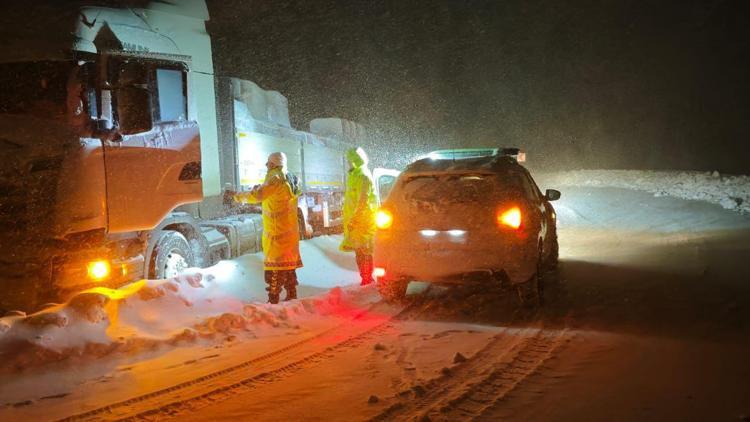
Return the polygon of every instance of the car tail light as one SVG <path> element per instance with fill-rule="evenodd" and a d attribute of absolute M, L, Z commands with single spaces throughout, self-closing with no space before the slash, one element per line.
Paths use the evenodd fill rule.
<path fill-rule="evenodd" d="M 391 227 L 393 222 L 393 215 L 389 210 L 381 209 L 377 211 L 375 218 L 376 227 L 379 229 L 387 229 Z"/>
<path fill-rule="evenodd" d="M 500 211 L 497 216 L 497 221 L 500 226 L 515 229 L 520 229 L 522 222 L 522 215 L 521 211 L 519 207 L 512 207 L 512 208 L 505 210 Z"/>
<path fill-rule="evenodd" d="M 375 267 L 371 275 L 376 278 L 381 278 L 385 276 L 386 272 L 384 268 Z"/>

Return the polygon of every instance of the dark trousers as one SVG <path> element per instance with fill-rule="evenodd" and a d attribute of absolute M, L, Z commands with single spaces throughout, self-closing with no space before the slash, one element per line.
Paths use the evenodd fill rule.
<path fill-rule="evenodd" d="M 275 304 L 279 302 L 280 291 L 283 287 L 286 291 L 286 295 L 285 300 L 291 300 L 297 298 L 296 286 L 298 285 L 296 270 L 264 270 L 264 276 L 267 287 L 269 303 Z"/>
<path fill-rule="evenodd" d="M 374 281 L 372 275 L 374 267 L 372 254 L 363 250 L 359 249 L 355 251 L 355 257 L 361 278 L 361 284 L 364 285 L 368 284 Z"/>

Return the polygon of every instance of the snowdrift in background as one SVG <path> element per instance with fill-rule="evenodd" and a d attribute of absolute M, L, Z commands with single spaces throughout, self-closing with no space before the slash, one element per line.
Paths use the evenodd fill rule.
<path fill-rule="evenodd" d="M 649 191 L 656 196 L 668 196 L 691 200 L 700 200 L 717 204 L 726 209 L 737 211 L 743 213 L 750 213 L 750 177 L 746 175 L 736 176 L 722 175 L 717 172 L 646 171 L 638 170 L 576 170 L 563 172 L 541 173 L 537 177 L 545 187 L 568 186 L 609 187 Z"/>

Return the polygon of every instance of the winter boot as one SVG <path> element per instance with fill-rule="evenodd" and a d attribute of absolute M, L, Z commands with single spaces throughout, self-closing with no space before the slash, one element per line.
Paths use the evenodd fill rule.
<path fill-rule="evenodd" d="M 373 258 L 371 254 L 368 254 L 362 251 L 356 251 L 356 259 L 361 278 L 361 286 L 365 286 L 370 284 L 374 281 L 372 276 L 373 268 Z"/>
<path fill-rule="evenodd" d="M 264 272 L 264 276 L 267 287 L 266 289 L 268 293 L 268 302 L 272 304 L 277 304 L 279 301 L 280 292 L 281 288 L 280 277 L 279 271 L 268 270 Z"/>
<path fill-rule="evenodd" d="M 286 295 L 284 301 L 294 300 L 297 299 L 297 291 L 296 287 L 298 283 L 295 270 L 290 270 L 285 272 L 285 285 Z"/>

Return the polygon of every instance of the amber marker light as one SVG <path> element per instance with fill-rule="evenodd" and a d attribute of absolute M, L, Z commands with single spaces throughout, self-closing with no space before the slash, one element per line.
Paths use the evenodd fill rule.
<path fill-rule="evenodd" d="M 393 222 L 393 217 L 392 213 L 383 209 L 377 211 L 375 218 L 376 227 L 379 229 L 387 229 L 391 227 Z"/>
<path fill-rule="evenodd" d="M 516 207 L 513 207 L 509 209 L 502 212 L 498 213 L 497 220 L 501 226 L 510 228 L 515 229 L 519 229 L 521 225 L 522 221 L 522 214 L 520 208 Z"/>
<path fill-rule="evenodd" d="M 95 281 L 100 281 L 106 278 L 110 275 L 111 270 L 109 262 L 105 260 L 96 260 L 88 263 L 87 266 L 87 273 L 89 278 Z"/>

